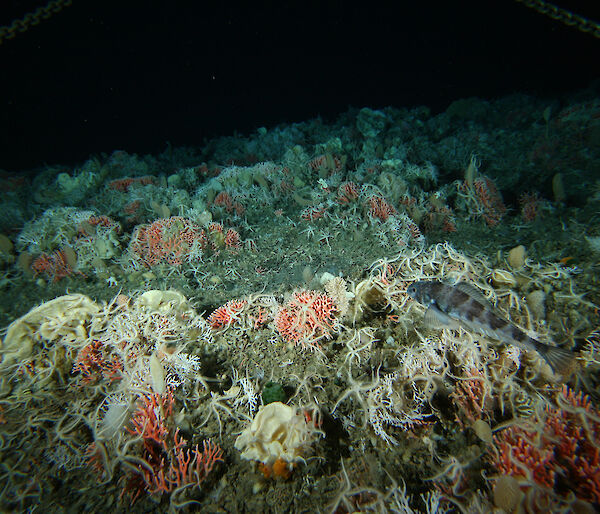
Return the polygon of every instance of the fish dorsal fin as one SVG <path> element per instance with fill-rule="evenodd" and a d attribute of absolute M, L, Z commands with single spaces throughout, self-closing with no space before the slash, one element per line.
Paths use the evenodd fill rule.
<path fill-rule="evenodd" d="M 488 308 L 492 309 L 493 307 L 488 299 L 484 296 L 482 292 L 473 285 L 467 282 L 458 282 L 455 286 L 458 290 L 466 294 Z"/>
<path fill-rule="evenodd" d="M 456 329 L 461 325 L 457 321 L 441 311 L 434 305 L 436 304 L 431 304 L 427 309 L 425 313 L 423 321 L 426 327 L 432 329 L 441 329 L 445 328 Z"/>

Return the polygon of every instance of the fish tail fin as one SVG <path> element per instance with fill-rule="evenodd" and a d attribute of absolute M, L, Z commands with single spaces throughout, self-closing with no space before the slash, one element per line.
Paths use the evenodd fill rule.
<path fill-rule="evenodd" d="M 554 371 L 560 374 L 568 374 L 573 368 L 575 361 L 573 352 L 559 347 L 546 345 L 536 340 L 536 349 L 546 361 Z"/>

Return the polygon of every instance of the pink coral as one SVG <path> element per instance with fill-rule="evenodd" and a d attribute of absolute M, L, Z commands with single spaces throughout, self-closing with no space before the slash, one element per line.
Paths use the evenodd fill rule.
<path fill-rule="evenodd" d="M 214 330 L 225 328 L 239 320 L 242 312 L 247 305 L 247 300 L 231 300 L 214 310 L 208 318 L 208 322 Z"/>
<path fill-rule="evenodd" d="M 371 218 L 377 218 L 382 221 L 386 221 L 390 216 L 396 214 L 396 209 L 382 196 L 377 194 L 369 197 L 367 201 L 369 210 L 368 213 Z"/>
<path fill-rule="evenodd" d="M 65 249 L 61 249 L 48 254 L 49 253 L 43 253 L 36 258 L 31 264 L 31 268 L 35 275 L 44 274 L 54 282 L 56 282 L 63 278 L 70 276 L 74 273 L 74 270 L 71 261 L 67 252 Z"/>
<path fill-rule="evenodd" d="M 506 208 L 503 202 L 502 197 L 495 184 L 490 178 L 482 176 L 475 179 L 472 184 L 482 216 L 488 226 L 497 226 L 506 212 Z"/>
<path fill-rule="evenodd" d="M 159 219 L 148 225 L 138 226 L 133 233 L 130 245 L 130 250 L 133 254 L 135 259 L 140 262 L 146 267 L 151 267 L 164 262 L 173 265 L 179 265 L 192 259 L 203 245 L 203 231 L 191 221 L 182 217 L 172 217 L 163 219 Z"/>
<path fill-rule="evenodd" d="M 82 385 L 94 384 L 102 379 L 112 382 L 122 379 L 122 375 L 123 363 L 118 355 L 111 355 L 111 349 L 99 341 L 94 341 L 79 350 L 72 372 L 80 374 Z"/>
<path fill-rule="evenodd" d="M 107 184 L 107 188 L 117 191 L 124 192 L 128 192 L 131 186 L 135 184 L 140 185 L 146 185 L 154 183 L 154 177 L 148 176 L 141 177 L 127 177 L 119 179 L 115 179 Z"/>
<path fill-rule="evenodd" d="M 155 443 L 167 450 L 166 439 L 168 433 L 168 429 L 166 425 L 166 419 L 172 416 L 174 400 L 172 389 L 164 395 L 154 394 L 147 395 L 140 397 L 139 404 L 131 420 L 132 428 L 127 430 L 132 434 L 141 436 L 144 442 L 146 449 L 151 452 L 155 452 Z"/>
<path fill-rule="evenodd" d="M 498 451 L 491 459 L 493 465 L 500 473 L 525 478 L 531 483 L 553 490 L 559 496 L 563 496 L 570 488 L 578 499 L 600 504 L 600 450 L 598 444 L 600 440 L 600 415 L 588 398 L 582 394 L 576 394 L 565 385 L 557 397 L 558 408 L 547 408 L 543 422 L 538 430 L 513 427 L 504 430 L 493 438 Z M 536 493 L 542 495 L 546 494 L 543 489 Z"/>
<path fill-rule="evenodd" d="M 314 348 L 318 346 L 317 342 L 324 337 L 330 337 L 332 331 L 336 329 L 337 323 L 335 316 L 337 310 L 334 300 L 327 294 L 316 291 L 301 291 L 294 293 L 292 298 L 280 309 L 275 317 L 275 324 L 278 332 L 284 340 L 307 347 Z"/>
<path fill-rule="evenodd" d="M 139 436 L 143 443 L 141 454 L 134 466 L 136 470 L 120 479 L 123 486 L 122 494 L 129 494 L 132 504 L 144 493 L 160 495 L 193 486 L 199 487 L 213 469 L 217 462 L 223 462 L 223 451 L 218 445 L 208 440 L 203 441 L 203 450 L 197 445 L 186 450 L 187 442 L 179 434 L 178 428 L 173 432 L 168 428 L 172 423 L 174 399 L 171 389 L 165 395 L 152 394 L 141 397 L 138 407 L 132 419 L 132 428 L 127 430 L 133 435 Z M 89 454 L 90 465 L 97 468 L 98 446 L 91 446 Z"/>

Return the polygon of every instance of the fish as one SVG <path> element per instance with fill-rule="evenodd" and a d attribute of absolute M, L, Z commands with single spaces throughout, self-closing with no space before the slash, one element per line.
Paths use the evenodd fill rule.
<path fill-rule="evenodd" d="M 548 363 L 554 372 L 562 374 L 572 368 L 574 361 L 573 352 L 556 346 L 552 346 L 539 341 L 529 336 L 522 330 L 498 313 L 483 295 L 471 284 L 464 282 L 451 285 L 438 281 L 423 281 L 413 282 L 407 289 L 407 294 L 415 300 L 427 307 L 424 320 L 426 324 L 433 327 L 457 328 L 462 327 L 487 336 L 501 342 L 511 344 L 525 350 L 534 350 Z"/>

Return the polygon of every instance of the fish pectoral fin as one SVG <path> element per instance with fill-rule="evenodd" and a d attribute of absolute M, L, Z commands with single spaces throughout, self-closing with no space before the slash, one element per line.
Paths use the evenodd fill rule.
<path fill-rule="evenodd" d="M 444 328 L 457 329 L 461 326 L 457 321 L 452 318 L 438 309 L 435 305 L 430 305 L 426 311 L 424 317 L 423 321 L 426 327 L 432 329 L 442 329 Z"/>

